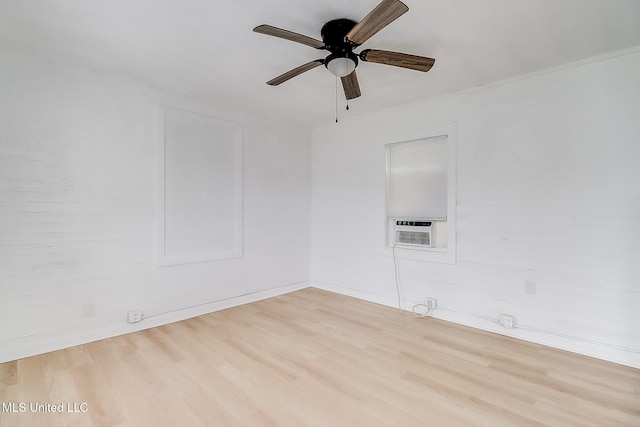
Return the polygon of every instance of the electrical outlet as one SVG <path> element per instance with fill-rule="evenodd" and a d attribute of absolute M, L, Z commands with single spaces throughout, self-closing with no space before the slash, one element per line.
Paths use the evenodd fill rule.
<path fill-rule="evenodd" d="M 428 297 L 425 301 L 425 305 L 429 311 L 430 312 L 435 309 L 436 309 L 438 305 L 437 300 L 436 298 Z"/>
<path fill-rule="evenodd" d="M 142 310 L 133 310 L 128 312 L 127 319 L 128 323 L 136 323 L 141 321 L 143 316 L 143 314 Z"/>
<path fill-rule="evenodd" d="M 500 314 L 499 320 L 500 324 L 506 328 L 513 328 L 515 325 L 516 321 L 515 316 L 502 313 L 504 314 Z"/>
<path fill-rule="evenodd" d="M 536 295 L 536 288 L 537 286 L 535 281 L 531 280 L 525 280 L 525 284 L 524 291 L 526 295 Z"/>
<path fill-rule="evenodd" d="M 90 317 L 95 315 L 95 304 L 92 302 L 88 303 L 86 303 L 82 305 L 82 311 L 83 317 Z"/>

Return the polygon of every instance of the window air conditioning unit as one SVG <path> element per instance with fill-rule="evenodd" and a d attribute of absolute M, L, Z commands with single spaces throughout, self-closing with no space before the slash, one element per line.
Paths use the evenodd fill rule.
<path fill-rule="evenodd" d="M 398 220 L 395 223 L 394 244 L 399 245 L 403 245 L 426 248 L 431 248 L 433 235 L 432 222 L 430 221 Z"/>

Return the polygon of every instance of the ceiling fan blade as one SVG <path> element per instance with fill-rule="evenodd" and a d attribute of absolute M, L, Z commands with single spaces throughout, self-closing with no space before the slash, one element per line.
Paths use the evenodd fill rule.
<path fill-rule="evenodd" d="M 382 0 L 375 8 L 350 30 L 346 37 L 347 40 L 356 45 L 360 45 L 400 16 L 407 12 L 409 9 L 405 4 L 398 0 Z"/>
<path fill-rule="evenodd" d="M 360 59 L 366 62 L 370 62 L 394 66 L 425 72 L 429 71 L 435 63 L 435 59 L 431 58 L 396 52 L 371 49 L 366 49 L 359 54 Z"/>
<path fill-rule="evenodd" d="M 341 78 L 342 85 L 344 90 L 345 96 L 347 100 L 350 100 L 361 96 L 361 93 L 356 73 L 355 69 L 353 72 L 346 76 Z"/>
<path fill-rule="evenodd" d="M 314 68 L 323 64 L 325 60 L 319 59 L 302 65 L 291 70 L 267 82 L 267 84 L 272 86 L 276 86 L 288 80 Z"/>
<path fill-rule="evenodd" d="M 321 49 L 325 48 L 324 43 L 316 39 L 303 35 L 290 31 L 282 29 L 268 25 L 264 24 L 256 27 L 252 30 L 255 32 L 280 38 L 304 44 L 313 47 L 317 49 Z"/>

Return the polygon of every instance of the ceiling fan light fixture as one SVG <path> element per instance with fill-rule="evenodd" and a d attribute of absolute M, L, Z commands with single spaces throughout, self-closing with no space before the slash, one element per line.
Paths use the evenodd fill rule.
<path fill-rule="evenodd" d="M 327 57 L 325 63 L 325 67 L 333 74 L 338 77 L 344 77 L 350 74 L 355 70 L 358 61 L 356 56 L 351 52 L 343 52 L 338 54 L 332 54 Z"/>
<path fill-rule="evenodd" d="M 430 71 L 436 59 L 398 52 L 373 49 L 366 49 L 357 54 L 352 52 L 396 19 L 408 11 L 408 7 L 400 0 L 380 0 L 379 4 L 373 9 L 359 22 L 345 18 L 334 19 L 327 22 L 321 28 L 322 41 L 301 34 L 264 24 L 256 26 L 253 31 L 259 33 L 288 40 L 329 52 L 328 56 L 304 64 L 286 72 L 266 83 L 271 86 L 276 86 L 323 64 L 331 74 L 341 78 L 346 100 L 360 97 L 361 93 L 355 69 L 360 61 L 381 64 L 424 72 Z"/>

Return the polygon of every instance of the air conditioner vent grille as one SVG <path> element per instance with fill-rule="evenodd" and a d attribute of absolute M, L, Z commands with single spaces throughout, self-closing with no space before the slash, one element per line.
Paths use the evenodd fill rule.
<path fill-rule="evenodd" d="M 395 241 L 399 244 L 406 244 L 411 245 L 424 246 L 428 247 L 431 246 L 431 232 L 408 231 L 396 230 L 396 237 Z"/>

